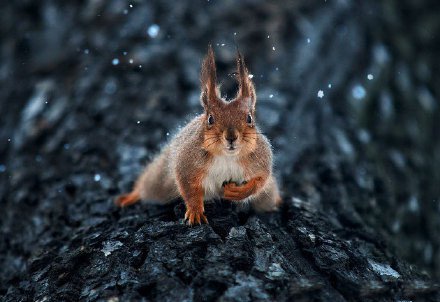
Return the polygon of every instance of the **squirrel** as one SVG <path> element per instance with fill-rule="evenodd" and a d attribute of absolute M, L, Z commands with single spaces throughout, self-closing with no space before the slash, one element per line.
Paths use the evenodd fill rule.
<path fill-rule="evenodd" d="M 138 178 L 131 192 L 117 197 L 115 201 L 116 205 L 124 207 L 143 200 L 165 204 L 181 196 L 186 204 L 185 220 L 190 225 L 208 223 L 204 210 L 204 200 L 222 198 L 233 201 L 250 201 L 257 212 L 272 211 L 277 210 L 282 201 L 276 179 L 272 172 L 273 157 L 271 143 L 260 131 L 256 124 L 256 91 L 241 54 L 237 49 L 237 69 L 238 93 L 231 102 L 220 97 L 220 90 L 216 80 L 216 69 L 214 52 L 210 44 L 208 52 L 203 61 L 200 75 L 201 87 L 201 95 L 200 99 L 204 112 L 193 119 L 183 128 L 176 135 L 146 168 Z"/>

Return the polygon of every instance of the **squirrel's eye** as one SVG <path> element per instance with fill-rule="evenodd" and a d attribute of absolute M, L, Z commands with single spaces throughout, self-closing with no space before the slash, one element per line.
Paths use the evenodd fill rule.
<path fill-rule="evenodd" d="M 248 114 L 247 117 L 247 122 L 248 124 L 252 124 L 252 120 L 253 122 L 251 114 Z"/>
<path fill-rule="evenodd" d="M 214 119 L 212 115 L 209 115 L 208 118 L 208 125 L 210 125 L 214 124 Z"/>

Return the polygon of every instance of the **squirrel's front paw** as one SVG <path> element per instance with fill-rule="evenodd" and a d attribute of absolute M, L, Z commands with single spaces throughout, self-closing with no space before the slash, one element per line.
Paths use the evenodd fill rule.
<path fill-rule="evenodd" d="M 242 200 L 252 195 L 252 187 L 247 186 L 248 182 L 242 185 L 238 185 L 233 182 L 231 182 L 224 185 L 224 198 L 230 200 L 237 201 Z"/>
<path fill-rule="evenodd" d="M 187 209 L 186 213 L 185 214 L 185 221 L 191 226 L 198 224 L 200 225 L 202 222 L 208 224 L 208 221 L 206 217 L 203 212 L 199 212 L 194 210 Z"/>

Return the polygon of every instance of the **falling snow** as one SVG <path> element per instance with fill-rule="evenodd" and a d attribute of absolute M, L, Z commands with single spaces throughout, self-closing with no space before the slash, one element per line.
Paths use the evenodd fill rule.
<path fill-rule="evenodd" d="M 272 47 L 273 51 L 275 51 L 275 46 Z"/>
<path fill-rule="evenodd" d="M 118 58 L 114 58 L 112 61 L 112 65 L 116 65 L 115 66 L 119 64 L 119 59 Z"/>
<path fill-rule="evenodd" d="M 412 212 L 417 212 L 420 208 L 419 203 L 417 197 L 413 195 L 413 196 L 410 197 L 409 202 L 409 210 Z"/>
<path fill-rule="evenodd" d="M 319 98 L 323 98 L 324 97 L 324 93 L 323 90 L 319 90 L 317 94 L 318 99 Z"/>
<path fill-rule="evenodd" d="M 374 78 L 375 77 L 371 74 L 368 74 L 367 77 L 368 80 L 373 80 Z"/>
<path fill-rule="evenodd" d="M 100 174 L 95 174 L 94 176 L 94 180 L 95 182 L 99 182 L 101 179 L 101 178 Z"/>
<path fill-rule="evenodd" d="M 150 38 L 156 38 L 159 32 L 160 28 L 157 24 L 153 24 L 148 28 L 147 32 Z"/>
<path fill-rule="evenodd" d="M 273 98 L 273 96 L 275 95 L 271 94 L 270 93 L 269 98 Z"/>
<path fill-rule="evenodd" d="M 253 74 L 249 74 L 248 78 L 249 77 L 251 79 L 255 76 Z"/>
<path fill-rule="evenodd" d="M 307 38 L 307 43 L 310 44 L 311 40 L 310 38 Z"/>
<path fill-rule="evenodd" d="M 358 84 L 359 85 L 355 85 L 352 90 L 352 96 L 356 99 L 362 99 L 366 96 L 366 92 L 364 87 Z"/>

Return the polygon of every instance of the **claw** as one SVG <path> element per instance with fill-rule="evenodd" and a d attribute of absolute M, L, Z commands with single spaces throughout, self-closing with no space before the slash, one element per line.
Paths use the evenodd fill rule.
<path fill-rule="evenodd" d="M 196 224 L 200 225 L 203 223 L 201 222 L 208 224 L 208 221 L 204 213 L 195 212 L 190 210 L 187 210 L 185 214 L 184 220 L 185 220 L 188 225 L 192 226 Z"/>

